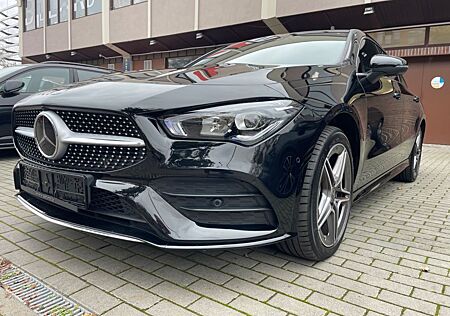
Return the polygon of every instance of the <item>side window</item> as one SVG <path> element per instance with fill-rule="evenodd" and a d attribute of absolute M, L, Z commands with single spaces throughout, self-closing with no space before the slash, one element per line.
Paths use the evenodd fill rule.
<path fill-rule="evenodd" d="M 107 74 L 104 73 L 91 71 L 81 70 L 77 70 L 78 77 L 78 81 L 82 81 L 91 79 L 100 77 Z"/>
<path fill-rule="evenodd" d="M 373 56 L 382 53 L 381 49 L 372 41 L 368 39 L 364 39 L 362 43 L 358 55 L 359 64 L 358 68 L 358 72 L 363 73 L 367 72 L 370 68 L 370 62 Z"/>
<path fill-rule="evenodd" d="M 21 74 L 13 78 L 15 80 L 19 80 L 26 83 L 20 92 L 29 93 L 35 93 L 45 91 L 69 83 L 70 74 L 69 69 L 65 68 L 56 68 L 44 68 L 32 70 Z"/>

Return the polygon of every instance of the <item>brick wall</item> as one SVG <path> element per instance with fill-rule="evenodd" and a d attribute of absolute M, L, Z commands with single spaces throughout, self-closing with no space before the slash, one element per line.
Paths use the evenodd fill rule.
<path fill-rule="evenodd" d="M 430 47 L 422 47 L 412 48 L 392 49 L 388 49 L 387 51 L 390 55 L 402 57 L 412 57 L 429 56 L 450 55 L 450 46 L 434 46 Z"/>

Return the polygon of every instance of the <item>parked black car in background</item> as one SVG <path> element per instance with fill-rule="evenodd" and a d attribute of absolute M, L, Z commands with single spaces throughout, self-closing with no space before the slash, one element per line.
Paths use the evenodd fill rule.
<path fill-rule="evenodd" d="M 0 69 L 0 149 L 9 148 L 13 148 L 13 140 L 11 130 L 11 115 L 14 104 L 23 99 L 35 93 L 45 91 L 63 85 L 71 83 L 96 78 L 113 72 L 107 69 L 81 64 L 61 62 L 45 62 L 38 64 L 27 64 Z"/>
<path fill-rule="evenodd" d="M 22 158 L 14 170 L 18 200 L 30 210 L 45 219 L 68 227 L 112 237 L 149 243 L 159 247 L 201 249 L 256 246 L 275 242 L 287 253 L 315 260 L 322 260 L 332 255 L 341 243 L 349 218 L 352 202 L 394 177 L 407 182 L 414 181 L 418 175 L 425 124 L 423 109 L 419 100 L 408 88 L 402 75 L 408 68 L 404 59 L 388 56 L 374 40 L 359 30 L 344 31 L 321 31 L 278 35 L 232 44 L 202 57 L 184 69 L 149 77 L 140 73 L 107 76 L 98 80 L 33 96 L 15 106 L 13 116 L 15 144 Z"/>

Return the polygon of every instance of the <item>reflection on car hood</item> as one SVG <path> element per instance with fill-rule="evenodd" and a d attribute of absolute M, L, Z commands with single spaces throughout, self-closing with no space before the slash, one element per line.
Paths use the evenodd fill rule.
<path fill-rule="evenodd" d="M 202 67 L 171 71 L 153 71 L 111 75 L 34 95 L 20 102 L 15 106 L 38 105 L 96 108 L 113 110 L 151 111 L 160 111 L 243 100 L 290 97 L 285 86 L 299 87 L 332 82 L 332 78 L 340 74 L 340 69 L 336 67 L 310 66 L 282 67 L 263 67 L 244 64 L 235 64 L 201 68 Z"/>

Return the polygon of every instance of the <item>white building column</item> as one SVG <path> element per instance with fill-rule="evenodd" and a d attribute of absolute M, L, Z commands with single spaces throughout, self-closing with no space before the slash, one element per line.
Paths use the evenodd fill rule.
<path fill-rule="evenodd" d="M 283 34 L 288 33 L 288 31 L 285 26 L 281 23 L 277 17 L 276 13 L 277 4 L 277 0 L 262 0 L 261 9 L 261 18 L 264 23 L 269 27 L 274 34 Z"/>
<path fill-rule="evenodd" d="M 110 41 L 110 1 L 102 1 L 102 41 L 105 45 L 109 43 Z M 68 1 L 71 2 L 73 1 Z"/>

